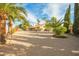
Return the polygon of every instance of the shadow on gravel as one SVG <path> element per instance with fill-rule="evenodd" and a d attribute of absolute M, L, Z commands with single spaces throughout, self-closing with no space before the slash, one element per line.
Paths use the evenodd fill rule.
<path fill-rule="evenodd" d="M 52 37 L 52 33 L 44 32 L 28 32 L 30 33 L 25 32 L 22 32 L 18 33 L 22 35 L 20 35 L 16 34 L 18 35 L 13 35 L 12 38 L 13 41 L 17 41 L 16 42 L 17 44 L 15 44 L 15 43 L 3 46 L 0 46 L 0 55 L 4 56 L 8 55 L 13 56 L 13 55 L 22 56 L 79 56 L 79 39 L 76 39 L 76 37 L 72 38 L 74 37 L 68 35 L 68 38 L 56 38 Z M 30 44 L 34 45 L 30 47 L 27 47 L 27 43 Z M 20 42 L 22 44 L 19 44 L 17 42 Z"/>
<path fill-rule="evenodd" d="M 27 47 L 23 46 L 24 45 L 14 44 L 9 44 L 11 45 L 0 46 L 0 56 L 18 56 L 25 55 L 23 56 L 28 55 L 28 51 L 29 52 Z"/>
<path fill-rule="evenodd" d="M 28 52 L 29 51 L 27 55 L 36 56 L 36 55 L 41 56 L 45 56 L 43 55 L 48 56 L 54 56 L 52 55 L 57 56 L 64 56 L 62 55 L 69 56 L 67 55 L 72 56 L 72 55 L 75 56 L 79 56 L 79 40 L 73 39 L 68 39 L 54 38 L 49 38 L 48 40 L 48 37 L 51 37 L 51 35 L 47 36 L 47 35 L 44 35 L 43 37 L 45 36 L 47 38 L 36 38 L 35 36 L 42 37 L 42 34 L 40 35 L 31 35 L 35 37 L 31 37 L 19 36 L 14 36 L 14 38 L 17 38 L 12 40 L 23 42 L 25 43 L 29 42 L 27 43 L 32 43 L 34 46 L 30 48 L 29 48 Z M 18 38 L 19 38 L 19 39 L 18 40 Z"/>

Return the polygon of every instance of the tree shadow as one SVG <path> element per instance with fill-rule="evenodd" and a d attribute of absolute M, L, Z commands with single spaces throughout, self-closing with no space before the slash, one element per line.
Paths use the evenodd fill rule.
<path fill-rule="evenodd" d="M 44 32 L 39 33 L 41 32 L 36 33 L 38 32 L 33 32 L 29 34 L 28 32 L 28 34 L 22 33 L 22 36 L 18 35 L 13 35 L 12 39 L 14 42 L 15 40 L 17 44 L 15 44 L 15 43 L 11 45 L 12 44 L 8 45 L 4 46 L 6 47 L 0 47 L 0 52 L 1 54 L 0 55 L 17 55 L 20 56 L 18 55 L 23 56 L 27 56 L 25 55 L 30 56 L 79 56 L 79 40 L 75 38 L 71 37 L 73 36 L 69 36 L 69 37 L 64 39 L 62 38 L 55 38 L 51 37 L 51 34 L 50 36 L 51 33 L 48 33 L 48 34 Z M 27 44 L 28 42 L 29 45 L 32 44 L 31 47 L 28 47 Z M 20 42 L 20 44 L 17 43 Z M 24 35 L 26 36 L 23 36 Z M 27 36 L 28 35 L 30 36 Z M 22 44 L 23 43 L 25 44 Z"/>
<path fill-rule="evenodd" d="M 28 55 L 29 50 L 28 52 L 28 50 L 30 47 L 29 48 L 22 45 L 16 44 L 9 44 L 11 45 L 7 44 L 9 45 L 0 46 L 0 56 L 24 56 Z"/>
<path fill-rule="evenodd" d="M 23 37 L 23 36 L 17 36 L 17 38 L 16 39 L 14 39 L 15 41 L 21 41 L 21 42 L 25 42 L 25 43 L 28 42 L 28 43 L 32 43 L 34 46 L 29 49 L 29 54 L 28 55 L 32 55 L 33 56 L 34 55 L 35 56 L 35 55 L 42 56 L 45 55 L 45 56 L 49 55 L 49 56 L 55 55 L 55 56 L 59 56 L 60 55 L 61 56 L 65 55 L 65 56 L 67 55 L 68 56 L 68 55 L 71 56 L 74 55 L 76 56 L 79 55 L 78 50 L 79 50 L 79 43 L 78 42 L 79 42 L 79 40 L 76 39 L 74 40 L 74 39 L 70 40 L 69 39 L 59 39 L 58 37 L 56 40 L 55 38 L 51 39 L 51 38 L 48 39 L 47 37 L 46 38 L 25 37 L 25 36 Z M 77 52 L 73 52 L 73 50 L 77 51 Z M 19 40 L 18 37 L 20 38 Z M 23 38 L 23 39 L 22 38 Z M 22 39 L 22 40 L 21 39 Z M 47 47 L 47 48 L 46 48 Z"/>

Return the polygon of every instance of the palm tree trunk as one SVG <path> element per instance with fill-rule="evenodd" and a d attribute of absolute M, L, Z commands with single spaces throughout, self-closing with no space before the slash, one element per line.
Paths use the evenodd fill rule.
<path fill-rule="evenodd" d="M 1 34 L 0 37 L 1 35 L 0 42 L 1 44 L 5 44 L 6 42 L 6 18 L 3 14 L 1 22 Z"/>
<path fill-rule="evenodd" d="M 12 18 L 10 18 L 9 22 L 8 31 L 11 37 L 12 40 Z"/>
<path fill-rule="evenodd" d="M 1 31 L 2 33 L 1 29 L 2 23 L 1 22 L 2 18 L 0 14 L 0 42 L 1 40 Z"/>
<path fill-rule="evenodd" d="M 12 19 L 10 17 L 9 26 L 8 30 L 11 35 L 12 33 Z"/>

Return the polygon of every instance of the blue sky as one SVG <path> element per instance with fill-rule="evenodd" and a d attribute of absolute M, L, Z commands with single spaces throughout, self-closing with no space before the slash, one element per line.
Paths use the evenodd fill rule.
<path fill-rule="evenodd" d="M 57 3 L 28 3 L 20 5 L 25 8 L 27 10 L 28 16 L 26 17 L 27 19 L 27 21 L 28 19 L 31 24 L 35 24 L 37 21 L 36 20 L 38 19 L 42 21 L 42 20 L 46 18 L 46 19 L 50 20 L 50 18 L 54 16 L 58 18 L 59 19 L 64 17 L 66 10 L 67 9 L 69 4 L 63 3 L 64 4 L 60 3 L 61 4 Z M 73 18 L 74 14 L 74 4 L 70 4 L 71 6 L 71 20 L 73 23 L 74 16 Z"/>

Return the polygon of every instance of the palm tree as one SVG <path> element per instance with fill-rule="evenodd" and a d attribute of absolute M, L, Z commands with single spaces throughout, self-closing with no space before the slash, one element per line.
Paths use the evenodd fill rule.
<path fill-rule="evenodd" d="M 2 31 L 1 36 L 1 40 L 5 42 L 1 42 L 1 43 L 5 43 L 6 42 L 5 38 L 6 30 L 6 21 L 8 18 L 9 24 L 9 31 L 12 31 L 12 22 L 16 19 L 21 20 L 25 20 L 25 16 L 23 15 L 27 15 L 26 10 L 22 7 L 18 6 L 15 4 L 8 4 L 2 3 L 4 4 L 0 4 L 0 11 L 1 11 L 3 12 L 0 12 L 1 14 L 1 22 L 3 22 L 3 25 L 1 29 Z"/>
<path fill-rule="evenodd" d="M 1 23 L 1 28 L 0 29 L 1 29 L 1 33 L 0 33 L 0 43 L 3 43 L 6 42 L 4 39 L 5 39 L 5 34 L 6 34 L 6 31 L 5 30 L 6 30 L 6 19 L 8 18 L 6 17 L 6 12 L 5 12 L 5 9 L 3 9 L 5 7 L 3 6 L 3 8 L 0 6 L 0 23 Z M 0 4 L 1 5 L 1 4 Z M 2 5 L 3 5 L 3 4 Z"/>
<path fill-rule="evenodd" d="M 63 19 L 59 19 L 58 21 L 56 17 L 52 17 L 51 20 L 46 20 L 45 28 L 47 29 L 51 29 L 52 30 L 54 28 L 61 26 L 63 23 Z"/>
<path fill-rule="evenodd" d="M 28 30 L 28 28 L 30 25 L 29 21 L 25 20 L 27 21 L 23 21 L 22 24 L 19 25 L 20 28 L 24 30 Z"/>

